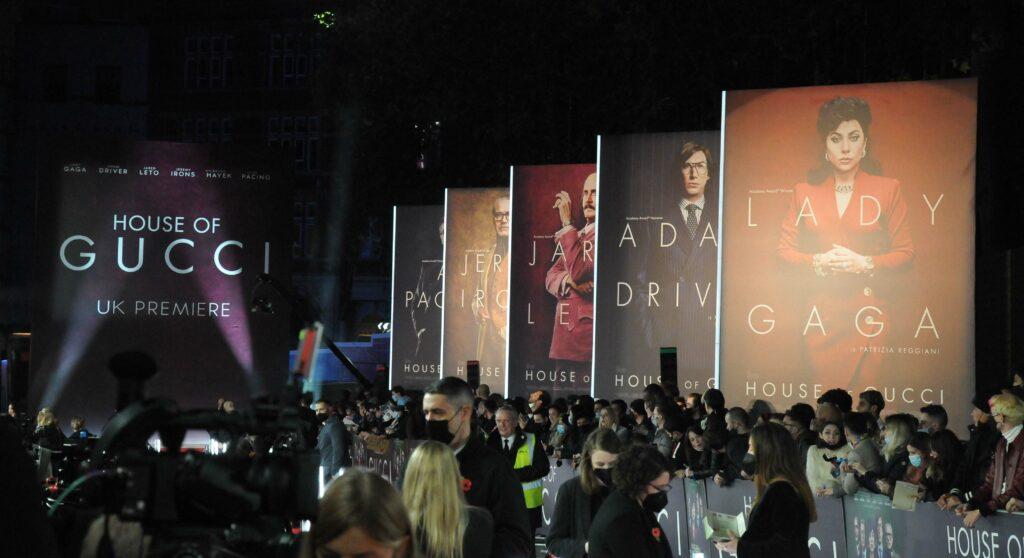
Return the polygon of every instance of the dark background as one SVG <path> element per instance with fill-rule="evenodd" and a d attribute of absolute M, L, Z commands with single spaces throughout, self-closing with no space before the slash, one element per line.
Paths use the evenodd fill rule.
<path fill-rule="evenodd" d="M 444 186 L 503 184 L 508 165 L 590 161 L 596 134 L 712 129 L 719 124 L 721 90 L 962 77 L 980 77 L 978 187 L 977 344 L 979 384 L 1001 382 L 1011 365 L 1024 363 L 1024 352 L 1014 347 L 1024 335 L 1024 314 L 1012 310 L 1024 304 L 1023 202 L 1014 171 L 1024 143 L 1020 102 L 1022 1 L 902 0 L 887 2 L 711 1 L 645 2 L 606 0 L 567 3 L 446 1 L 152 0 L 0 0 L 0 307 L 0 351 L 15 365 L 27 358 L 27 337 L 12 334 L 29 331 L 35 162 L 56 136 L 74 133 L 103 137 L 225 143 L 276 148 L 294 158 L 298 181 L 293 204 L 295 283 L 319 301 L 328 333 L 341 340 L 365 337 L 389 315 L 389 217 L 392 204 L 442 204 Z"/>
<path fill-rule="evenodd" d="M 441 332 L 441 307 L 435 304 L 436 296 L 443 288 L 443 277 L 437 277 L 442 270 L 444 247 L 438 234 L 438 226 L 444 223 L 444 206 L 408 206 L 396 208 L 394 235 L 398 240 L 392 247 L 394 275 L 393 287 L 395 306 L 392 316 L 390 359 L 392 368 L 391 383 L 409 389 L 423 389 L 440 376 Z M 421 280 L 428 303 L 425 307 L 418 303 L 418 291 Z M 420 346 L 418 354 L 416 328 L 426 328 L 420 339 Z M 406 292 L 413 292 L 414 299 L 406 303 Z M 419 372 L 413 369 L 414 364 L 420 367 Z M 417 317 L 413 324 L 413 312 Z"/>

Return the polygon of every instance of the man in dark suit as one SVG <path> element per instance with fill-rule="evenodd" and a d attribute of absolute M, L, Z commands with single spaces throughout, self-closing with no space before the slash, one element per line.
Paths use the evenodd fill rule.
<path fill-rule="evenodd" d="M 524 558 L 534 556 L 535 550 L 522 488 L 511 465 L 501 454 L 488 447 L 472 427 L 473 393 L 468 383 L 458 377 L 447 377 L 433 383 L 426 389 L 423 404 L 428 438 L 447 444 L 455 451 L 462 477 L 462 487 L 469 505 L 487 508 L 494 519 L 495 528 L 491 556 L 498 558 Z"/>
<path fill-rule="evenodd" d="M 487 446 L 501 454 L 513 468 L 516 476 L 521 483 L 531 525 L 534 531 L 541 526 L 542 520 L 543 489 L 542 480 L 550 472 L 550 465 L 539 438 L 531 433 L 524 433 L 518 426 L 518 412 L 510 405 L 505 405 L 496 412 L 497 434 L 488 438 Z"/>
<path fill-rule="evenodd" d="M 679 283 L 678 309 L 674 329 L 678 337 L 687 340 L 677 349 L 681 377 L 700 377 L 709 375 L 713 371 L 716 300 L 718 233 L 718 210 L 716 198 L 708 195 L 708 185 L 714 177 L 714 163 L 710 149 L 694 142 L 685 142 L 676 157 L 680 175 L 679 188 L 674 190 L 666 205 L 666 222 L 672 226 L 662 235 L 664 244 L 674 232 L 675 240 L 670 249 L 658 260 L 667 266 L 659 276 Z M 662 285 L 662 293 L 674 293 L 673 285 Z M 671 296 L 671 306 L 675 307 L 675 297 Z"/>
<path fill-rule="evenodd" d="M 323 469 L 325 481 L 337 475 L 341 468 L 351 466 L 351 459 L 346 438 L 347 434 L 341 420 L 334 411 L 333 407 L 327 400 L 321 400 L 316 403 L 316 414 L 322 425 L 317 440 L 317 449 L 320 453 L 321 465 Z"/>

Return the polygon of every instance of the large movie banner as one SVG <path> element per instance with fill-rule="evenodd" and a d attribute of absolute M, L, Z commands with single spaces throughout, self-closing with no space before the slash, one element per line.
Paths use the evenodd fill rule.
<path fill-rule="evenodd" d="M 60 417 L 82 414 L 97 431 L 115 411 L 116 383 L 107 366 L 113 354 L 139 350 L 151 356 L 160 370 L 147 385 L 147 396 L 173 398 L 183 407 L 212 407 L 219 396 L 240 401 L 278 389 L 288 374 L 288 349 L 293 341 L 286 316 L 250 312 L 250 294 L 261 272 L 283 282 L 290 281 L 291 177 L 271 154 L 206 145 L 155 142 L 91 143 L 57 145 L 48 168 L 42 169 L 37 201 L 36 278 L 32 342 L 30 406 L 52 406 Z"/>
<path fill-rule="evenodd" d="M 413 206 L 409 207 L 395 207 L 393 216 L 392 317 L 390 360 L 390 385 L 400 385 L 406 388 L 422 389 L 440 377 L 441 320 L 443 289 L 444 206 Z"/>
<path fill-rule="evenodd" d="M 593 341 L 593 306 L 595 235 L 597 188 L 596 166 L 591 164 L 525 166 L 512 168 L 513 220 L 511 247 L 509 305 L 508 394 L 525 394 L 544 389 L 553 394 L 590 393 L 591 358 Z"/>
<path fill-rule="evenodd" d="M 714 385 L 718 242 L 718 132 L 690 132 L 599 137 L 599 226 L 597 258 L 598 272 L 594 348 L 595 396 L 628 400 L 639 396 L 645 385 L 659 381 L 662 349 L 675 349 L 677 357 L 677 379 L 680 390 L 701 392 Z"/>
<path fill-rule="evenodd" d="M 944 404 L 952 416 L 950 425 L 962 430 L 974 384 L 974 224 L 976 80 L 957 80 L 728 92 L 725 103 L 724 217 L 721 378 L 726 393 L 741 400 L 766 399 L 783 408 L 814 399 L 831 387 L 847 388 L 855 397 L 865 389 L 879 389 L 887 401 L 886 411 L 915 410 L 929 403 Z"/>
<path fill-rule="evenodd" d="M 444 255 L 445 265 L 442 352 L 442 375 L 466 378 L 466 362 L 472 360 L 480 361 L 480 384 L 487 384 L 493 392 L 503 393 L 505 388 L 505 354 L 508 329 L 509 239 L 511 224 L 511 206 L 508 188 L 486 188 L 482 189 L 447 189 L 445 216 L 446 238 Z"/>

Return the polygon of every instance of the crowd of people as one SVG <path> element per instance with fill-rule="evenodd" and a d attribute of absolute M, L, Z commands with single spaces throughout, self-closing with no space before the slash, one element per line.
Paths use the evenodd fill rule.
<path fill-rule="evenodd" d="M 752 481 L 757 496 L 744 534 L 715 540 L 720 550 L 741 556 L 806 556 L 809 525 L 816 519 L 815 498 L 836 498 L 864 491 L 892 497 L 899 482 L 917 486 L 917 498 L 959 515 L 967 527 L 997 510 L 1024 511 L 1024 400 L 1019 375 L 1012 386 L 995 393 L 981 393 L 973 398 L 968 439 L 962 441 L 949 427 L 946 408 L 932 403 L 916 413 L 886 413 L 886 400 L 879 391 L 865 391 L 856 397 L 841 389 L 826 390 L 813 405 L 800 402 L 781 412 L 761 399 L 730 408 L 721 390 L 682 394 L 673 386 L 649 385 L 640 399 L 607 401 L 580 394 L 556 399 L 543 390 L 511 399 L 453 377 L 440 379 L 421 393 L 401 388 L 344 392 L 336 401 L 304 399 L 300 404 L 314 428 L 310 441 L 318 449 L 328 486 L 304 550 L 308 556 L 372 556 L 457 558 L 466 556 L 535 557 L 535 535 L 542 522 L 542 479 L 549 474 L 549 456 L 556 464 L 571 463 L 577 475 L 560 486 L 546 535 L 546 552 L 556 557 L 668 557 L 672 553 L 656 516 L 666 505 L 673 478 L 705 479 L 720 486 Z M 373 444 L 389 439 L 425 440 L 411 453 L 398 489 L 375 474 L 351 467 L 354 436 Z M 12 405 L 7 418 L 23 430 L 26 444 L 52 449 L 92 438 L 79 416 L 71 420 L 72 434 L 65 437 L 52 410 L 42 409 L 33 425 Z M 236 413 L 233 401 L 219 402 L 222 412 Z"/>
<path fill-rule="evenodd" d="M 362 393 L 331 407 L 340 410 L 348 436 L 427 439 L 410 457 L 400 492 L 388 487 L 396 503 L 404 503 L 410 520 L 398 538 L 376 541 L 396 549 L 394 556 L 448 556 L 486 555 L 478 549 L 490 546 L 490 556 L 534 556 L 534 535 L 540 523 L 541 480 L 549 472 L 548 457 L 571 463 L 577 474 L 560 487 L 545 541 L 549 555 L 562 557 L 671 556 L 656 516 L 665 506 L 673 478 L 705 479 L 720 486 L 753 481 L 758 496 L 745 534 L 715 542 L 724 551 L 743 556 L 806 556 L 809 525 L 815 518 L 814 498 L 836 498 L 864 491 L 892 497 L 898 482 L 915 484 L 919 501 L 933 503 L 960 516 L 968 527 L 995 510 L 1024 511 L 1024 464 L 1017 466 L 1024 441 L 1019 435 L 1024 423 L 1024 393 L 1019 376 L 1011 388 L 973 398 L 968 440 L 961 440 L 949 428 L 946 408 L 929 404 L 916 413 L 887 413 L 884 395 L 871 389 L 854 397 L 841 388 L 823 392 L 814 405 L 799 403 L 779 412 L 764 400 L 730 408 L 721 390 L 682 394 L 672 386 L 649 385 L 640 399 L 607 401 L 583 395 L 554 399 L 545 391 L 508 399 L 481 386 L 474 392 L 462 379 L 446 378 L 429 387 L 423 396 L 395 387 L 387 400 Z M 348 472 L 332 484 L 333 491 L 372 474 Z M 318 532 L 313 545 L 340 541 Z"/>

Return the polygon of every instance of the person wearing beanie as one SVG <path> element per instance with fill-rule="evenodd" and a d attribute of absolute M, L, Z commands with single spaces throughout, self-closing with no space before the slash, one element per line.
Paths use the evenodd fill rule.
<path fill-rule="evenodd" d="M 962 457 L 952 482 L 952 487 L 949 493 L 940 496 L 937 502 L 942 509 L 949 509 L 951 497 L 964 501 L 969 499 L 973 491 L 983 484 L 998 443 L 1002 436 L 995 427 L 989 402 L 992 393 L 980 392 L 973 397 L 971 415 L 972 423 L 969 427 L 969 438 L 964 448 Z"/>

